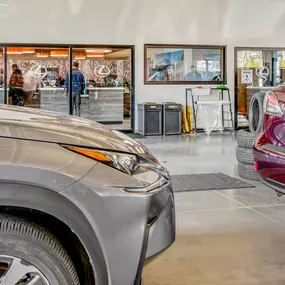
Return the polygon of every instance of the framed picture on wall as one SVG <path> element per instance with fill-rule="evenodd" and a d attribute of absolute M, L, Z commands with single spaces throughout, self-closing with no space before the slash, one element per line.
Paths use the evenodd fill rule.
<path fill-rule="evenodd" d="M 144 77 L 145 84 L 217 84 L 226 83 L 226 46 L 203 46 L 181 45 L 167 45 L 145 44 L 144 59 Z"/>

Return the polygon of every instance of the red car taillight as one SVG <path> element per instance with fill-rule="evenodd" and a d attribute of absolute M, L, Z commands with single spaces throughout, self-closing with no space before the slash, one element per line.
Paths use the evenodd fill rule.
<path fill-rule="evenodd" d="M 264 112 L 269 115 L 280 117 L 283 116 L 283 112 L 280 106 L 276 94 L 271 91 L 270 91 L 265 94 L 264 103 Z"/>

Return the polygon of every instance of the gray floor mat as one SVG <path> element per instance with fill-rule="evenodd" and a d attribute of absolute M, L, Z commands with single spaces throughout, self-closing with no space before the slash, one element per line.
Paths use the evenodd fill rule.
<path fill-rule="evenodd" d="M 174 192 L 198 191 L 207 190 L 235 189 L 244 188 L 254 188 L 256 187 L 240 180 L 231 177 L 222 173 L 209 173 L 207 174 L 202 174 L 180 175 L 171 175 L 173 186 Z"/>

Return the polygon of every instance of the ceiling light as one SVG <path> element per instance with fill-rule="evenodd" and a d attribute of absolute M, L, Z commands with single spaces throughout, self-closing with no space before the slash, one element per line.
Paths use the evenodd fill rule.
<path fill-rule="evenodd" d="M 31 48 L 23 48 L 22 51 L 22 53 L 27 54 L 34 54 L 35 53 L 35 49 Z"/>
<path fill-rule="evenodd" d="M 55 50 L 50 52 L 50 56 L 55 57 L 68 57 L 69 54 L 68 51 L 62 50 Z"/>
<path fill-rule="evenodd" d="M 112 52 L 112 50 L 106 49 L 86 49 L 85 51 L 88 53 L 108 53 Z"/>
<path fill-rule="evenodd" d="M 84 55 L 79 55 L 75 56 L 75 59 L 78 60 L 82 60 L 86 59 L 86 56 Z"/>
<path fill-rule="evenodd" d="M 92 52 L 94 53 L 87 53 L 87 57 L 104 57 L 104 53 Z"/>
<path fill-rule="evenodd" d="M 7 54 L 22 54 L 23 53 L 23 49 L 21 48 L 8 48 L 7 50 Z"/>
<path fill-rule="evenodd" d="M 41 53 L 37 53 L 37 57 L 44 58 L 45 58 L 49 57 L 49 53 L 47 52 L 39 52 Z"/>

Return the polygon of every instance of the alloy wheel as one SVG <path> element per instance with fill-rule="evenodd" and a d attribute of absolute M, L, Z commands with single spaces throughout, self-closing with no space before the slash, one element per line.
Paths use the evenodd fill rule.
<path fill-rule="evenodd" d="M 49 283 L 42 273 L 36 267 L 25 261 L 21 259 L 12 256 L 0 255 L 0 285 L 14 285 L 18 284 L 25 285 L 50 285 Z"/>

